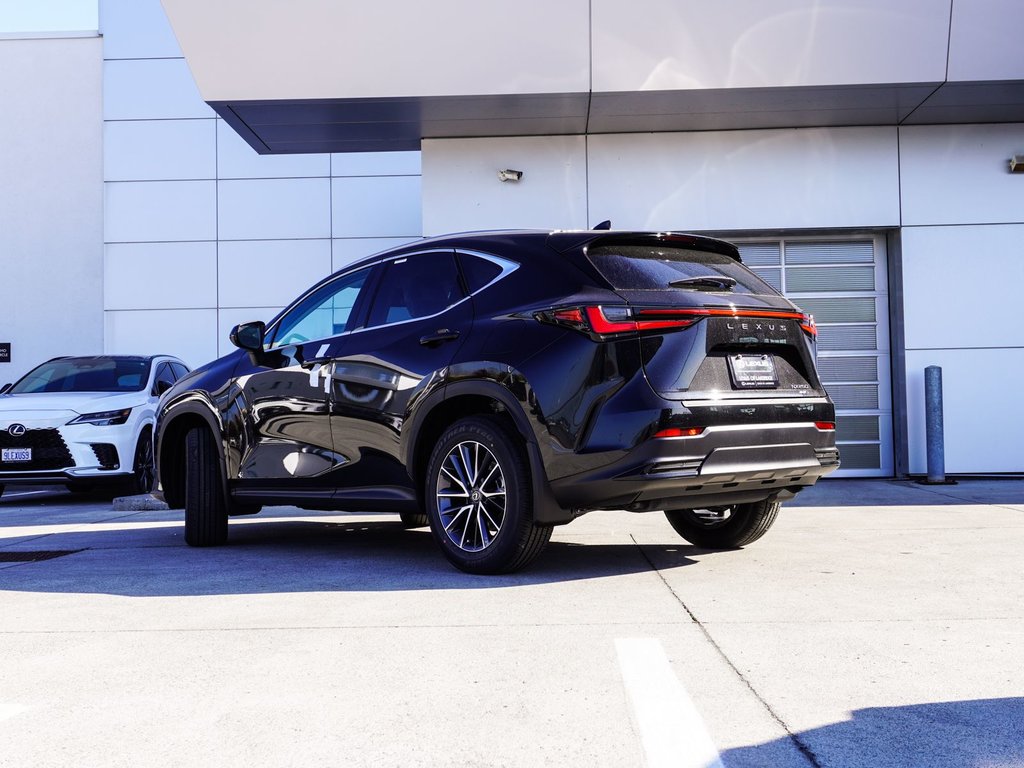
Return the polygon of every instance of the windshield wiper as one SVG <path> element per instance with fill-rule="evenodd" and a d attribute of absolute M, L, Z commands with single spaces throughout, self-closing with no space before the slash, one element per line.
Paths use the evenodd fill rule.
<path fill-rule="evenodd" d="M 725 276 L 716 276 L 707 275 L 695 277 L 685 278 L 669 281 L 670 287 L 689 288 L 718 288 L 722 290 L 730 290 L 737 285 L 737 280 L 733 278 Z"/>

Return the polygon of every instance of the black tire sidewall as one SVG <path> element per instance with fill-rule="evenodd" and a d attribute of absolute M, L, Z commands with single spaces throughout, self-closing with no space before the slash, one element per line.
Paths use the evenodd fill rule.
<path fill-rule="evenodd" d="M 496 419 L 482 416 L 461 419 L 446 430 L 432 452 L 427 469 L 424 504 L 434 539 L 448 560 L 459 569 L 472 573 L 493 574 L 513 570 L 533 527 L 529 471 L 525 457 L 512 436 Z M 442 463 L 454 446 L 469 440 L 477 441 L 489 449 L 497 461 L 505 478 L 506 501 L 505 518 L 497 535 L 491 545 L 479 552 L 467 552 L 451 541 L 443 529 L 436 501 L 439 471 Z"/>
<path fill-rule="evenodd" d="M 152 463 L 154 459 L 153 450 L 152 434 L 148 429 L 143 431 L 137 443 L 133 457 L 132 472 L 132 477 L 130 481 L 130 487 L 134 494 L 146 494 L 151 493 L 155 484 L 155 468 Z M 140 454 L 147 443 L 150 447 L 149 454 L 151 469 L 149 487 L 145 487 L 146 483 L 144 478 L 139 471 Z"/>
<path fill-rule="evenodd" d="M 206 427 L 195 427 L 187 433 L 185 443 L 185 541 L 192 546 L 217 546 L 225 543 L 227 539 L 228 517 L 221 477 L 220 457 L 215 448 L 213 435 Z"/>
<path fill-rule="evenodd" d="M 719 525 L 709 526 L 691 518 L 692 510 L 668 510 L 664 513 L 670 524 L 680 536 L 696 546 L 709 549 L 735 549 L 740 548 L 760 538 L 775 520 L 779 506 L 778 502 L 764 501 L 733 505 L 730 519 Z"/>

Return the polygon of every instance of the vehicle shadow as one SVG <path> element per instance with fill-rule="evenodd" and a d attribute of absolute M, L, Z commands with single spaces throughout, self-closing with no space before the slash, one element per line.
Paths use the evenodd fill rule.
<path fill-rule="evenodd" d="M 889 768 L 962 768 L 988 766 L 1024 766 L 1024 698 L 1002 698 L 934 703 L 891 707 L 876 707 L 854 710 L 849 720 L 801 732 L 793 736 L 759 745 L 732 749 L 720 754 L 725 768 L 749 768 L 771 765 L 814 764 L 827 768 L 835 766 L 885 766 Z M 795 741 L 804 750 L 804 759 L 797 761 Z"/>
<path fill-rule="evenodd" d="M 214 548 L 191 548 L 184 544 L 181 517 L 169 512 L 164 520 L 110 522 L 95 532 L 88 526 L 74 526 L 69 530 L 0 541 L 0 590 L 58 593 L 100 593 L 127 596 L 185 596 L 325 591 L 374 591 L 513 588 L 528 585 L 596 579 L 652 571 L 651 557 L 662 571 L 698 563 L 692 556 L 713 554 L 680 541 L 662 547 L 645 544 L 642 549 L 632 542 L 587 544 L 554 540 L 528 570 L 495 576 L 470 575 L 457 570 L 445 561 L 427 529 L 407 530 L 397 521 L 294 520 L 250 518 L 231 522 L 229 544 Z M 35 555 L 40 559 L 12 564 L 3 558 Z"/>

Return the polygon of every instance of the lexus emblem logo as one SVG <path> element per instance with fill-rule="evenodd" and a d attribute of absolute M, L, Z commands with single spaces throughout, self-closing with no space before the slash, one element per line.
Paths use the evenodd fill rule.
<path fill-rule="evenodd" d="M 23 437 L 26 433 L 26 427 L 22 424 L 16 423 L 10 425 L 8 429 L 9 435 L 13 437 Z"/>

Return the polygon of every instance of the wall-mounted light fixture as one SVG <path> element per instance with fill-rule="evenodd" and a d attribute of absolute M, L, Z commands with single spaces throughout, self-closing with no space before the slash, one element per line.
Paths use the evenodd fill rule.
<path fill-rule="evenodd" d="M 1024 155 L 1013 155 L 1009 161 L 1009 171 L 1012 173 L 1024 173 Z"/>
<path fill-rule="evenodd" d="M 518 182 L 522 179 L 523 173 L 522 171 L 510 169 L 498 170 L 498 177 L 501 182 Z"/>

